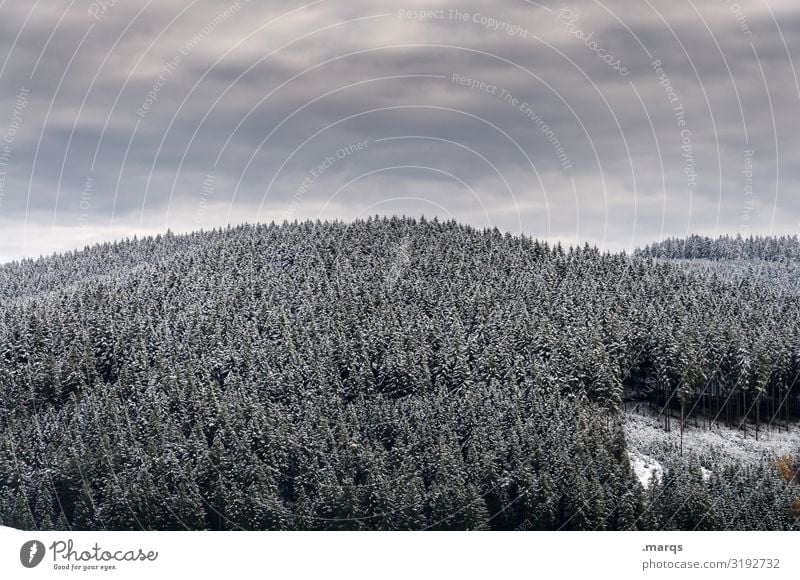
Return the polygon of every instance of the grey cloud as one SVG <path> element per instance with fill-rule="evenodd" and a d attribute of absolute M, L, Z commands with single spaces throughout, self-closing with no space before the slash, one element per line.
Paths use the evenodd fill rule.
<path fill-rule="evenodd" d="M 348 218 L 374 212 L 437 213 L 545 237 L 594 242 L 610 248 L 630 247 L 667 234 L 797 230 L 798 214 L 798 90 L 788 55 L 764 2 L 740 1 L 739 19 L 726 3 L 655 2 L 541 2 L 543 8 L 521 0 L 497 2 L 324 2 L 300 11 L 301 2 L 198 2 L 193 4 L 118 2 L 95 20 L 88 13 L 91 2 L 75 3 L 55 29 L 66 5 L 42 2 L 21 29 L 30 5 L 6 3 L 0 10 L 0 58 L 10 56 L 0 84 L 0 140 L 12 119 L 16 94 L 21 86 L 30 89 L 28 108 L 15 137 L 0 200 L 1 259 L 50 252 L 98 240 L 171 227 L 180 231 L 238 220 L 329 217 Z M 800 11 L 787 2 L 771 2 L 791 56 L 800 44 Z M 399 10 L 458 8 L 468 18 L 401 19 Z M 310 172 L 343 147 L 364 140 L 370 145 L 331 164 L 303 188 Z M 747 210 L 743 171 L 746 151 L 753 149 L 754 209 Z M 659 58 L 679 99 L 671 103 L 651 64 Z M 452 82 L 453 73 L 496 87 L 494 93 Z M 622 76 L 595 51 L 619 59 L 629 73 Z M 690 158 L 682 156 L 682 129 L 689 129 Z M 580 16 L 571 26 L 558 13 L 562 8 Z M 686 126 L 679 127 L 675 104 L 684 106 Z M 202 192 L 209 175 L 215 184 L 210 194 Z M 698 174 L 693 184 L 685 173 L 688 167 Z M 704 16 L 712 36 L 692 6 Z M 593 36 L 585 43 L 575 32 Z"/>

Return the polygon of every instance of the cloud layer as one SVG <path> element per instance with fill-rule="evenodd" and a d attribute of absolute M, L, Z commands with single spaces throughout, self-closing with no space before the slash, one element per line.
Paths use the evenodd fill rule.
<path fill-rule="evenodd" d="M 800 216 L 800 122 L 797 115 L 800 91 L 793 55 L 800 49 L 800 10 L 785 0 L 604 2 L 461 1 L 450 4 L 411 1 L 213 2 L 76 1 L 69 4 L 50 1 L 0 5 L 0 261 L 63 250 L 98 241 L 166 230 L 186 231 L 231 223 L 293 219 L 351 219 L 372 214 L 436 215 L 567 242 L 589 241 L 611 249 L 630 248 L 661 237 L 688 233 L 796 233 Z"/>

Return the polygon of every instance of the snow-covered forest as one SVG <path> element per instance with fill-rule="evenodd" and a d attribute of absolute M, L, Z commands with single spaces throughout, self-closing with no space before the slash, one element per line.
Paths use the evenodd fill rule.
<path fill-rule="evenodd" d="M 526 238 L 434 220 L 374 218 L 347 224 L 314 222 L 252 226 L 126 241 L 0 267 L 0 525 L 29 529 L 519 529 L 523 530 L 696 529 L 796 529 L 800 500 L 793 434 L 800 415 L 800 294 L 794 268 L 800 252 L 798 238 L 669 240 L 632 255 L 604 253 L 588 246 L 567 249 Z M 748 442 L 753 453 L 709 453 L 707 433 Z M 743 263 L 772 262 L 770 275 L 741 276 Z"/>
<path fill-rule="evenodd" d="M 673 238 L 668 238 L 661 242 L 650 244 L 636 253 L 641 256 L 675 259 L 685 258 L 692 259 L 727 260 L 738 259 L 763 260 L 781 262 L 800 262 L 800 242 L 796 235 L 775 237 L 753 236 L 748 237 L 736 236 L 724 236 L 714 239 L 706 236 L 692 235 L 685 239 Z"/>

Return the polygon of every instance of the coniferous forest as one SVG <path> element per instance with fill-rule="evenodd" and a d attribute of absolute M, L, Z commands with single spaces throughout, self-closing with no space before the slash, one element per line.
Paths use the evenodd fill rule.
<path fill-rule="evenodd" d="M 683 447 L 684 431 L 719 430 L 756 441 L 800 428 L 800 295 L 794 268 L 800 252 L 797 238 L 667 240 L 631 255 L 576 248 L 435 220 L 378 217 L 351 223 L 308 222 L 261 225 L 125 241 L 0 267 L 0 525 L 26 529 L 436 530 L 786 530 L 799 528 L 800 496 L 795 455 L 763 456 L 756 460 L 710 459 Z M 645 482 L 635 474 L 625 428 L 630 413 L 649 414 L 663 433 L 680 433 L 680 447 L 664 453 L 662 470 Z M 744 264 L 781 263 L 767 275 L 737 275 Z"/>

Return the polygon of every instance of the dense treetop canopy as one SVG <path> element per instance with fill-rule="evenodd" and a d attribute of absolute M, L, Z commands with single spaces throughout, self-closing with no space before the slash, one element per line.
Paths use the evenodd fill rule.
<path fill-rule="evenodd" d="M 604 253 L 587 246 L 569 249 L 499 232 L 425 219 L 375 218 L 351 223 L 310 222 L 260 225 L 125 241 L 0 267 L 0 524 L 26 528 L 95 529 L 789 529 L 795 524 L 790 512 L 795 490 L 768 465 L 722 465 L 709 480 L 690 457 L 678 459 L 646 491 L 631 471 L 621 421 L 625 403 L 645 403 L 663 415 L 665 430 L 692 418 L 758 430 L 787 427 L 800 413 L 795 382 L 800 372 L 800 296 L 788 285 L 693 271 L 667 261 L 652 247 L 636 256 Z M 779 242 L 779 255 L 796 260 L 797 239 Z M 760 239 L 747 250 L 766 260 L 768 242 Z M 746 241 L 718 242 L 726 248 Z"/>

